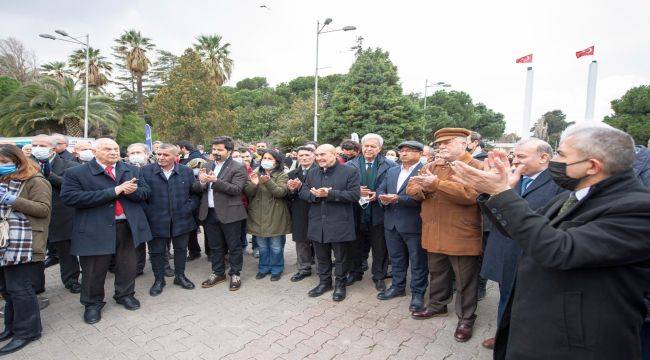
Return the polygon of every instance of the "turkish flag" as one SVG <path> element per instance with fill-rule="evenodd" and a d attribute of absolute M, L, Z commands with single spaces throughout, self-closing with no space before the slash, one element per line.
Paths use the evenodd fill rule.
<path fill-rule="evenodd" d="M 577 51 L 576 54 L 576 58 L 579 58 L 585 56 L 593 56 L 594 54 L 595 46 L 592 45 L 592 46 L 580 51 Z"/>
<path fill-rule="evenodd" d="M 524 56 L 520 58 L 516 59 L 516 63 L 532 63 L 533 59 L 533 54 L 529 54 L 529 55 Z"/>

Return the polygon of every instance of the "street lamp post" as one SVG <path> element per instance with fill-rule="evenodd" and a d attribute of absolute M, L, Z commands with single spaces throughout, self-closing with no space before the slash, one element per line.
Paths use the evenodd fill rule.
<path fill-rule="evenodd" d="M 43 38 L 54 40 L 59 40 L 82 45 L 86 47 L 85 72 L 85 95 L 84 118 L 84 138 L 88 138 L 88 114 L 89 92 L 89 34 L 85 34 L 85 43 L 78 38 L 70 36 L 68 33 L 62 30 L 55 30 L 56 33 L 63 37 L 58 37 L 48 34 L 40 34 L 39 36 Z"/>
<path fill-rule="evenodd" d="M 451 85 L 447 83 L 442 81 L 435 83 L 429 83 L 427 78 L 426 80 L 425 78 L 424 96 L 423 115 L 422 127 L 423 137 L 426 143 L 426 118 L 427 96 L 427 92 L 428 88 L 438 86 L 443 88 L 450 87 L 451 87 Z"/>
<path fill-rule="evenodd" d="M 318 82 L 319 60 L 319 38 L 320 34 L 341 31 L 351 31 L 356 30 L 356 26 L 346 26 L 342 28 L 338 29 L 330 30 L 324 30 L 326 26 L 332 22 L 332 18 L 326 18 L 323 23 L 322 28 L 320 23 L 317 19 L 316 36 L 316 52 L 314 88 L 314 118 L 313 122 L 314 130 L 313 135 L 314 141 L 318 141 Z"/>

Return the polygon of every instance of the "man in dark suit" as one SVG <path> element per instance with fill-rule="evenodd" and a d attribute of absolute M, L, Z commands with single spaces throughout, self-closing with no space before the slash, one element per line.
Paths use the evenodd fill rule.
<path fill-rule="evenodd" d="M 180 164 L 185 165 L 190 161 L 196 158 L 204 158 L 200 151 L 196 149 L 190 142 L 186 140 L 181 140 L 178 144 L 182 154 L 182 158 L 180 160 Z"/>
<path fill-rule="evenodd" d="M 317 297 L 332 289 L 332 265 L 334 265 L 335 279 L 334 301 L 343 301 L 346 296 L 346 283 L 345 278 L 349 243 L 355 240 L 354 206 L 358 203 L 360 196 L 359 173 L 353 168 L 338 163 L 335 147 L 327 143 L 318 147 L 315 152 L 316 162 L 320 168 L 313 168 L 307 173 L 307 177 L 300 190 L 300 198 L 310 203 L 308 226 L 308 239 L 313 243 L 320 283 L 307 294 L 311 297 Z M 334 264 L 332 264 L 332 252 L 334 256 Z"/>
<path fill-rule="evenodd" d="M 516 190 L 521 197 L 527 201 L 531 209 L 539 209 L 565 190 L 561 188 L 553 181 L 547 168 L 550 160 L 553 155 L 553 151 L 550 145 L 542 140 L 531 138 L 520 142 L 515 146 L 513 165 L 517 168 L 510 178 L 510 187 Z M 500 295 L 497 314 L 497 325 L 501 322 L 502 316 L 511 295 L 517 269 L 517 262 L 522 252 L 518 244 L 513 240 L 498 231 L 492 231 L 489 236 L 489 240 L 484 253 L 481 274 L 483 278 L 493 280 L 499 284 Z M 490 349 L 494 347 L 494 337 L 483 341 L 483 346 Z"/>
<path fill-rule="evenodd" d="M 212 274 L 202 284 L 203 288 L 211 287 L 226 280 L 225 271 L 225 253 L 228 252 L 230 267 L 229 271 L 230 279 L 229 290 L 236 291 L 241 287 L 240 273 L 243 265 L 243 252 L 241 240 L 241 222 L 248 217 L 241 198 L 248 177 L 245 165 L 232 160 L 231 155 L 234 149 L 234 141 L 228 136 L 219 136 L 212 141 L 211 148 L 214 160 L 207 163 L 202 167 L 199 173 L 199 181 L 195 184 L 195 188 L 202 192 L 202 196 L 199 211 L 199 220 L 203 222 L 206 237 L 211 251 L 210 258 L 212 265 Z"/>
<path fill-rule="evenodd" d="M 64 160 L 53 151 L 56 141 L 52 137 L 45 135 L 39 135 L 32 138 L 33 154 L 35 160 L 39 165 L 44 176 L 50 183 L 52 187 L 52 209 L 48 235 L 48 244 L 55 248 L 59 260 L 61 280 L 66 288 L 72 293 L 78 293 L 82 290 L 79 281 L 80 269 L 77 257 L 70 254 L 74 213 L 74 209 L 64 205 L 60 198 L 60 194 L 63 176 L 66 170 L 80 165 L 76 162 Z"/>
<path fill-rule="evenodd" d="M 67 149 L 69 145 L 69 140 L 62 134 L 55 133 L 51 135 L 55 143 L 54 150 L 56 154 L 65 160 L 70 161 L 74 161 L 76 160 L 73 154 L 68 151 Z"/>
<path fill-rule="evenodd" d="M 634 158 L 633 140 L 628 134 L 603 124 L 587 124 L 568 127 L 562 135 L 557 153 L 549 164 L 550 175 L 559 186 L 570 191 L 559 195 L 536 213 L 509 185 L 508 178 L 510 174 L 506 153 L 490 153 L 488 159 L 489 171 L 473 169 L 457 162 L 453 166 L 458 180 L 482 193 L 479 201 L 498 229 L 518 243 L 523 251 L 518 263 L 514 293 L 505 311 L 497 332 L 494 354 L 495 359 L 637 359 L 641 357 L 640 329 L 646 314 L 644 296 L 650 288 L 650 241 L 646 241 L 650 222 L 650 192 L 639 183 L 632 169 Z"/>
<path fill-rule="evenodd" d="M 104 284 L 112 255 L 115 254 L 115 301 L 129 310 L 137 310 L 141 305 L 135 297 L 136 257 L 136 245 L 149 241 L 152 237 L 142 204 L 149 196 L 150 191 L 139 170 L 119 160 L 119 145 L 110 139 L 102 138 L 96 141 L 95 158 L 86 164 L 69 169 L 65 173 L 61 193 L 61 199 L 65 205 L 75 208 L 71 254 L 80 256 L 80 262 L 83 273 L 81 287 L 81 303 L 85 306 L 84 321 L 91 324 L 101 321 L 101 310 L 104 305 Z"/>
<path fill-rule="evenodd" d="M 308 216 L 310 207 L 310 203 L 299 198 L 299 191 L 302 185 L 306 180 L 308 171 L 319 166 L 314 163 L 315 157 L 314 148 L 305 146 L 297 149 L 298 164 L 297 168 L 289 172 L 287 186 L 290 192 L 288 196 L 292 220 L 292 238 L 296 245 L 297 261 L 298 272 L 291 277 L 292 282 L 300 281 L 312 274 L 311 267 L 314 259 L 313 246 L 307 235 L 308 231 Z"/>
<path fill-rule="evenodd" d="M 195 180 L 192 170 L 184 165 L 174 164 L 178 153 L 176 146 L 169 144 L 161 144 L 158 149 L 156 155 L 156 164 L 146 165 L 142 170 L 143 177 L 150 188 L 150 196 L 144 207 L 152 234 L 154 239 L 148 243 L 151 262 L 155 280 L 149 292 L 151 296 L 156 296 L 162 293 L 165 284 L 165 271 L 167 247 L 168 242 L 172 243 L 174 250 L 174 284 L 178 285 L 185 289 L 194 289 L 195 285 L 185 276 L 185 268 L 189 235 L 197 226 L 192 213 L 198 202 L 193 199 L 192 190 Z"/>
<path fill-rule="evenodd" d="M 420 202 L 405 194 L 409 178 L 418 174 L 422 166 L 420 162 L 424 145 L 416 141 L 404 141 L 398 147 L 401 166 L 396 166 L 388 170 L 377 191 L 378 197 L 384 208 L 384 225 L 386 244 L 392 265 L 392 283 L 388 289 L 379 293 L 376 297 L 381 300 L 388 300 L 400 296 L 405 296 L 406 278 L 409 262 L 411 267 L 411 288 L 412 298 L 409 308 L 411 312 L 423 310 L 424 302 L 424 296 L 427 286 L 428 265 L 426 252 L 421 245 L 421 231 Z"/>
<path fill-rule="evenodd" d="M 350 260 L 351 268 L 346 280 L 348 285 L 361 280 L 364 272 L 363 267 L 364 260 L 367 261 L 370 250 L 372 250 L 372 264 L 371 268 L 372 278 L 376 288 L 380 292 L 386 289 L 384 280 L 387 274 L 388 262 L 388 256 L 384 234 L 384 217 L 383 210 L 376 196 L 376 189 L 383 180 L 388 169 L 394 167 L 396 163 L 382 155 L 383 139 L 380 135 L 370 133 L 361 138 L 362 154 L 354 160 L 348 161 L 345 165 L 355 169 L 359 173 L 360 181 L 360 189 L 362 200 L 357 207 L 356 211 L 357 217 L 357 225 L 356 229 L 357 237 L 355 243 L 350 244 Z"/>

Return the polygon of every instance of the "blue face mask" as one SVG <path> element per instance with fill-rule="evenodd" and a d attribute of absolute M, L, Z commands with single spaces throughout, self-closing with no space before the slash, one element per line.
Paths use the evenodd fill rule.
<path fill-rule="evenodd" d="M 16 170 L 16 165 L 14 164 L 6 164 L 4 165 L 0 165 L 0 176 L 3 176 L 8 175 L 15 172 Z"/>

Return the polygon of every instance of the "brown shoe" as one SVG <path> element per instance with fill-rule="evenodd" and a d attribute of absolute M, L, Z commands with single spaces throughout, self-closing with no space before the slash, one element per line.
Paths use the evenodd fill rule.
<path fill-rule="evenodd" d="M 223 275 L 218 275 L 214 273 L 212 273 L 207 280 L 206 280 L 200 285 L 204 288 L 208 288 L 225 281 L 227 276 Z"/>
<path fill-rule="evenodd" d="M 230 291 L 234 291 L 238 290 L 241 286 L 241 280 L 239 275 L 231 275 L 229 289 Z"/>
<path fill-rule="evenodd" d="M 473 316 L 472 318 L 468 319 L 460 319 L 456 329 L 454 335 L 455 340 L 459 342 L 465 342 L 469 340 L 472 336 L 474 323 L 477 316 Z"/>
<path fill-rule="evenodd" d="M 482 346 L 487 349 L 493 350 L 495 345 L 495 337 L 484 340 L 482 343 Z"/>
<path fill-rule="evenodd" d="M 437 311 L 429 308 L 425 308 L 424 310 L 420 311 L 416 311 L 411 313 L 412 318 L 418 320 L 428 319 L 434 317 L 446 316 L 448 314 L 446 305 L 442 310 Z"/>

